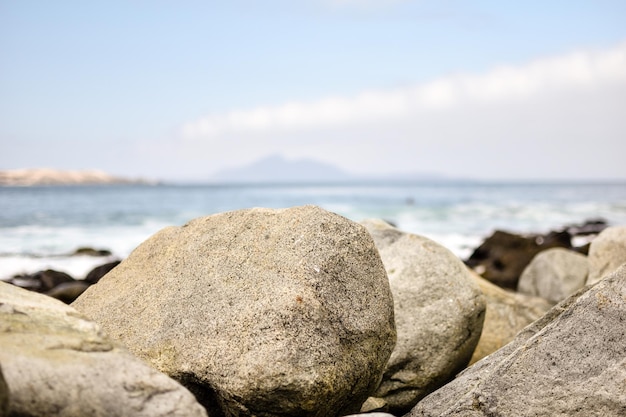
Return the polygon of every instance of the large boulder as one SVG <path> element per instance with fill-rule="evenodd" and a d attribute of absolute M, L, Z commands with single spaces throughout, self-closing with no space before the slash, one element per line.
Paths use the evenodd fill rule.
<path fill-rule="evenodd" d="M 217 412 L 230 416 L 335 416 L 358 411 L 362 403 L 377 386 L 395 343 L 395 330 L 392 297 L 383 264 L 371 237 L 363 227 L 345 218 L 314 206 L 278 210 L 258 208 L 223 213 L 196 219 L 181 227 L 169 227 L 151 237 L 73 303 L 77 309 L 102 324 L 103 328 L 137 355 L 189 387 L 209 408 L 215 399 L 219 405 Z"/>
<path fill-rule="evenodd" d="M 553 308 L 544 316 L 526 328 L 508 345 L 464 371 L 452 382 L 422 400 L 407 416 L 411 417 L 422 416 L 442 417 L 463 416 L 549 416 L 612 417 L 623 416 L 626 409 L 626 391 L 623 386 L 626 379 L 626 319 L 626 265 L 622 267 L 589 289 L 585 287 Z"/>
<path fill-rule="evenodd" d="M 397 334 L 397 344 L 386 367 L 382 382 L 374 395 L 386 401 L 389 412 L 400 415 L 406 412 L 422 398 L 449 380 L 468 363 L 480 336 L 485 312 L 485 300 L 480 290 L 470 277 L 469 272 L 461 260 L 444 247 L 424 237 L 403 232 L 382 221 L 373 219 L 362 222 L 373 237 L 387 271 L 394 300 Z"/>
<path fill-rule="evenodd" d="M 586 256 L 568 249 L 558 248 L 553 248 L 538 253 L 524 270 L 518 283 L 518 293 L 541 297 L 555 303 L 560 302 L 584 286 L 588 273 L 588 261 Z"/>
<path fill-rule="evenodd" d="M 571 248 L 571 236 L 567 231 L 553 232 L 544 235 L 534 234 L 525 236 L 503 231 L 496 231 L 491 235 L 469 256 L 465 263 L 486 279 L 500 287 L 516 290 L 519 278 L 525 268 L 536 254 L 544 250 L 554 247 Z"/>
<path fill-rule="evenodd" d="M 587 284 L 592 284 L 597 282 L 603 277 L 616 269 L 621 265 L 626 262 L 626 226 L 613 226 L 602 231 L 591 243 L 588 256 L 589 264 L 589 275 L 587 279 Z"/>
<path fill-rule="evenodd" d="M 5 283 L 0 281 L 0 361 L 10 396 L 7 416 L 47 417 L 51 416 L 78 417 L 86 416 L 101 417 L 207 416 L 206 412 L 189 391 L 175 381 L 153 369 L 107 338 L 96 324 L 84 318 L 74 309 L 55 299 Z M 2 415 L 2 389 L 0 385 L 0 415 Z"/>
<path fill-rule="evenodd" d="M 554 304 L 542 298 L 511 292 L 493 284 L 471 271 L 473 277 L 486 298 L 486 313 L 481 335 L 470 361 L 470 365 L 498 350 L 514 339 L 517 334 L 527 326 L 544 315 Z"/>

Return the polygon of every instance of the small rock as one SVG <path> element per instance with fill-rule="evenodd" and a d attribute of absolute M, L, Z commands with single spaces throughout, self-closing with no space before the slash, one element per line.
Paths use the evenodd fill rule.
<path fill-rule="evenodd" d="M 96 249 L 89 247 L 80 247 L 74 251 L 73 255 L 93 256 L 98 257 L 110 256 L 112 255 L 111 251 L 104 249 Z"/>
<path fill-rule="evenodd" d="M 383 379 L 374 397 L 382 398 L 387 404 L 391 413 L 400 415 L 408 411 L 422 398 L 454 377 L 456 373 L 467 365 L 479 339 L 482 329 L 485 310 L 485 300 L 478 286 L 473 282 L 466 267 L 461 260 L 447 249 L 425 237 L 403 232 L 380 220 L 367 220 L 362 223 L 370 232 L 379 251 L 388 275 L 393 296 L 398 337 L 396 346 L 386 367 Z"/>
<path fill-rule="evenodd" d="M 588 256 L 589 264 L 589 275 L 587 279 L 587 285 L 595 283 L 599 281 L 606 275 L 614 271 L 621 265 L 626 262 L 626 226 L 613 226 L 602 231 L 591 243 Z"/>
<path fill-rule="evenodd" d="M 73 277 L 66 273 L 54 270 L 48 269 L 49 270 L 39 271 L 35 273 L 27 275 L 21 275 L 14 277 L 7 281 L 8 282 L 19 287 L 38 292 L 47 292 L 60 284 L 75 281 Z"/>
<path fill-rule="evenodd" d="M 571 250 L 560 248 L 552 248 L 538 253 L 524 270 L 518 284 L 518 292 L 525 294 L 544 298 L 554 303 L 560 302 L 585 285 L 588 273 L 589 265 L 587 257 Z"/>

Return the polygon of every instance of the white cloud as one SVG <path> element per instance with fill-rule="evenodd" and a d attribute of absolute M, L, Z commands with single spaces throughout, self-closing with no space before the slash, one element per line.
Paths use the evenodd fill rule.
<path fill-rule="evenodd" d="M 384 122 L 399 122 L 416 117 L 425 111 L 443 111 L 466 106 L 531 99 L 535 96 L 552 92 L 597 88 L 609 84 L 626 82 L 626 42 L 611 49 L 597 51 L 583 50 L 560 56 L 541 59 L 522 66 L 501 66 L 481 75 L 463 74 L 451 75 L 426 83 L 400 89 L 367 91 L 352 97 L 329 97 L 315 101 L 294 101 L 278 106 L 268 106 L 213 114 L 185 124 L 182 128 L 183 135 L 188 138 L 218 139 L 222 136 L 298 132 L 355 125 L 359 126 Z"/>

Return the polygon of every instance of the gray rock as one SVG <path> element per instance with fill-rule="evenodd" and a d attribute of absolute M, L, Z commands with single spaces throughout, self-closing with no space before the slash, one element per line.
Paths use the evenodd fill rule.
<path fill-rule="evenodd" d="M 487 306 L 485 318 L 480 338 L 470 361 L 470 365 L 498 350 L 513 340 L 520 331 L 533 322 L 541 317 L 555 305 L 542 298 L 512 292 L 504 289 L 486 280 L 474 272 L 470 271 L 485 297 Z"/>
<path fill-rule="evenodd" d="M 407 416 L 467 417 L 478 416 L 599 416 L 624 416 L 626 411 L 626 392 L 624 385 L 626 374 L 626 268 L 625 265 L 591 288 L 585 287 L 553 308 L 543 317 L 526 328 L 508 345 L 464 371 L 452 382 L 422 400 Z"/>
<path fill-rule="evenodd" d="M 574 251 L 561 248 L 552 248 L 538 253 L 524 270 L 519 280 L 517 289 L 520 293 L 544 298 L 555 303 L 560 302 L 585 285 L 589 269 L 587 257 Z"/>
<path fill-rule="evenodd" d="M 8 387 L 4 378 L 1 366 L 0 367 L 0 417 L 8 416 L 9 398 L 9 392 Z"/>
<path fill-rule="evenodd" d="M 420 399 L 449 380 L 468 363 L 481 334 L 485 311 L 484 297 L 461 260 L 444 247 L 424 237 L 403 232 L 380 220 L 367 220 L 362 223 L 374 238 L 387 272 L 394 299 L 397 333 L 397 343 L 385 370 L 383 380 L 374 396 L 387 401 L 389 413 L 400 415 L 408 411 Z"/>
<path fill-rule="evenodd" d="M 613 226 L 602 231 L 591 243 L 588 256 L 589 264 L 589 275 L 587 281 L 587 285 L 595 283 L 602 279 L 606 275 L 614 271 L 621 265 L 626 262 L 626 226 Z"/>
<path fill-rule="evenodd" d="M 395 417 L 391 414 L 380 412 L 374 412 L 372 413 L 366 413 L 354 414 L 344 417 L 356 417 L 360 416 L 367 417 Z"/>
<path fill-rule="evenodd" d="M 378 384 L 395 342 L 395 331 L 392 296 L 382 262 L 371 237 L 363 227 L 345 218 L 313 206 L 278 210 L 256 208 L 218 214 L 194 220 L 183 226 L 164 229 L 139 246 L 130 256 L 77 299 L 72 306 L 99 322 L 107 332 L 124 343 L 132 352 L 189 387 L 203 403 L 218 400 L 222 413 L 231 416 L 330 416 L 354 413 Z"/>
<path fill-rule="evenodd" d="M 74 417 L 85 416 L 105 417 L 206 416 L 206 412 L 197 402 L 191 393 L 177 382 L 151 368 L 109 340 L 95 323 L 87 320 L 72 308 L 55 299 L 5 283 L 0 281 L 0 362 L 10 393 L 9 416 L 47 417 L 52 416 Z"/>

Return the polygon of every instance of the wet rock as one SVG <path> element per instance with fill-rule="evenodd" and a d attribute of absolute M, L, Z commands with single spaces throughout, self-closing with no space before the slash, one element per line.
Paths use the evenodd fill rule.
<path fill-rule="evenodd" d="M 553 248 L 538 253 L 524 270 L 518 283 L 518 292 L 525 294 L 544 298 L 554 303 L 560 302 L 585 285 L 589 269 L 587 257 L 571 250 L 560 248 Z"/>
<path fill-rule="evenodd" d="M 626 379 L 626 319 L 626 266 L 623 266 L 590 288 L 585 287 L 552 309 L 544 316 L 526 328 L 508 345 L 464 371 L 452 382 L 422 400 L 407 416 L 449 416 L 535 416 L 539 415 L 583 417 L 594 416 L 623 416 L 626 409 L 626 391 L 623 384 Z"/>
<path fill-rule="evenodd" d="M 479 286 L 485 297 L 487 306 L 485 318 L 481 335 L 470 361 L 470 365 L 498 350 L 513 340 L 520 331 L 533 322 L 541 317 L 555 305 L 542 298 L 521 294 L 506 290 L 484 279 L 472 271 L 472 275 Z"/>
<path fill-rule="evenodd" d="M 367 220 L 362 223 L 370 232 L 379 251 L 389 278 L 394 301 L 397 333 L 397 344 L 386 367 L 383 379 L 374 397 L 382 398 L 386 403 L 390 412 L 399 415 L 405 413 L 423 397 L 448 381 L 468 364 L 481 333 L 485 310 L 485 300 L 480 290 L 470 277 L 469 272 L 461 260 L 444 247 L 424 237 L 400 231 L 381 220 Z"/>
<path fill-rule="evenodd" d="M 48 417 L 53 416 L 76 417 L 130 417 L 187 416 L 202 417 L 207 415 L 189 391 L 173 380 L 149 367 L 118 346 L 102 333 L 96 324 L 87 320 L 72 308 L 50 297 L 0 282 L 0 361 L 5 379 L 10 391 L 8 416 Z"/>
<path fill-rule="evenodd" d="M 126 259 L 76 300 L 72 305 L 102 325 L 111 336 L 122 341 L 136 355 L 188 386 L 204 404 L 217 400 L 221 413 L 231 416 L 334 416 L 358 412 L 361 405 L 378 384 L 395 342 L 393 302 L 385 270 L 372 238 L 363 227 L 342 217 L 313 206 L 279 210 L 257 208 L 223 213 L 194 220 L 183 226 L 166 228 L 143 243 Z"/>
<path fill-rule="evenodd" d="M 489 281 L 504 288 L 516 289 L 522 272 L 536 254 L 548 248 L 557 247 L 571 248 L 571 239 L 569 233 L 565 231 L 559 232 L 551 232 L 545 235 L 536 235 L 524 236 L 502 231 L 496 231 L 479 246 L 466 261 L 467 265 Z"/>
<path fill-rule="evenodd" d="M 587 284 L 592 284 L 597 282 L 603 277 L 616 269 L 621 265 L 626 262 L 626 226 L 614 226 L 606 229 L 599 234 L 591 243 L 588 257 L 589 263 L 589 274 L 587 280 Z"/>
<path fill-rule="evenodd" d="M 111 251 L 104 249 L 96 249 L 89 247 L 80 247 L 73 252 L 73 255 L 79 255 L 94 256 L 99 257 L 110 256 L 112 255 Z"/>
<path fill-rule="evenodd" d="M 73 277 L 66 273 L 49 269 L 43 271 L 39 271 L 33 274 L 25 275 L 20 275 L 12 278 L 7 281 L 8 282 L 19 287 L 38 292 L 46 292 L 61 284 L 75 281 Z"/>
<path fill-rule="evenodd" d="M 59 300 L 67 304 L 70 304 L 87 289 L 90 285 L 89 283 L 82 281 L 74 281 L 62 283 L 58 285 L 44 294 Z"/>
<path fill-rule="evenodd" d="M 118 260 L 101 265 L 96 267 L 89 272 L 85 277 L 84 281 L 90 284 L 95 284 L 105 275 L 121 262 Z"/>

